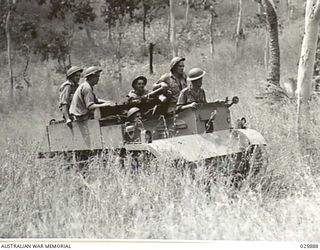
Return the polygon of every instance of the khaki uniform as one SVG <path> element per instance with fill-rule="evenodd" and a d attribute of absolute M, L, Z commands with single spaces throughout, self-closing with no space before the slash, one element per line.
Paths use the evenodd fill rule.
<path fill-rule="evenodd" d="M 171 72 L 169 73 L 167 73 L 160 77 L 160 78 L 156 84 L 162 82 L 168 83 L 169 89 L 172 93 L 172 94 L 169 98 L 169 102 L 176 103 L 178 99 L 179 95 L 182 90 L 183 89 L 187 87 L 187 77 L 184 73 L 183 76 L 181 79 L 177 79 Z"/>
<path fill-rule="evenodd" d="M 89 109 L 90 106 L 98 103 L 98 100 L 93 91 L 93 89 L 88 82 L 84 82 L 79 86 L 74 95 L 71 104 L 69 112 L 73 115 L 78 119 L 87 119 L 93 115 L 93 110 L 92 113 Z"/>
<path fill-rule="evenodd" d="M 192 103 L 194 102 L 199 103 L 204 103 L 208 102 L 206 100 L 205 92 L 201 87 L 200 90 L 197 92 L 196 92 L 189 86 L 181 91 L 181 92 L 178 99 L 177 106 L 180 106 Z"/>
<path fill-rule="evenodd" d="M 78 86 L 78 84 L 76 84 L 69 80 L 68 80 L 62 84 L 59 89 L 60 94 L 59 95 L 59 108 L 61 109 L 63 105 L 67 105 L 69 110 L 73 96 Z"/>

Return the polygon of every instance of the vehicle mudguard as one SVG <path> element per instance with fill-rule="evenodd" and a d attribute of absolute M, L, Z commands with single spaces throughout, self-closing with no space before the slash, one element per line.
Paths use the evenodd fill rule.
<path fill-rule="evenodd" d="M 127 151 L 146 151 L 151 153 L 157 158 L 168 158 L 174 160 L 183 159 L 187 161 L 192 162 L 226 155 L 240 153 L 251 145 L 266 145 L 266 141 L 260 133 L 252 129 L 233 129 L 229 130 L 223 130 L 210 133 L 189 135 L 164 139 L 156 140 L 151 143 L 133 144 L 128 144 L 125 146 Z"/>

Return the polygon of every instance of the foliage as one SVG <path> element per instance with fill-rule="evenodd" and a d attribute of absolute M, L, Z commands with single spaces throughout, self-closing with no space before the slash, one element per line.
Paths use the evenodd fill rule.
<path fill-rule="evenodd" d="M 130 18 L 126 19 L 130 21 L 133 16 L 133 13 L 136 8 L 137 0 L 105 0 L 105 5 L 103 6 L 102 13 L 101 13 L 104 18 L 104 21 L 110 25 L 111 26 L 115 26 L 119 21 L 121 25 L 125 24 L 123 22 L 125 17 L 129 17 Z"/>
<path fill-rule="evenodd" d="M 70 1 L 56 0 L 29 0 L 25 2 L 19 0 L 13 7 L 11 31 L 16 51 L 24 50 L 23 49 L 26 44 L 35 54 L 39 54 L 41 60 L 47 60 L 50 58 L 58 61 L 58 63 L 65 65 L 66 60 L 68 55 L 70 55 L 72 37 L 74 33 L 74 26 L 77 25 L 81 29 L 81 24 L 95 21 L 96 15 L 88 0 L 83 0 L 79 1 L 75 0 Z M 4 32 L 5 19 L 9 6 L 7 2 L 1 1 L 1 12 L 2 20 L 0 24 L 0 33 Z M 56 24 L 55 26 L 51 24 L 52 20 Z M 35 10 L 39 10 L 38 14 Z"/>
<path fill-rule="evenodd" d="M 156 19 L 162 16 L 163 15 L 162 11 L 168 8 L 169 2 L 167 0 L 167 4 L 163 4 L 163 1 L 159 0 L 139 0 L 137 3 L 137 8 L 134 14 L 133 19 L 137 22 L 142 22 L 143 26 L 143 30 L 142 34 L 143 36 L 143 40 L 146 41 L 145 30 L 146 27 L 150 27 L 152 20 Z"/>

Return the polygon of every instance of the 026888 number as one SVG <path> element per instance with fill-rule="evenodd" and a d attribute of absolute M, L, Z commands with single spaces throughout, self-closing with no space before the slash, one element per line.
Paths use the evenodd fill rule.
<path fill-rule="evenodd" d="M 318 244 L 300 244 L 300 248 L 306 249 L 313 248 L 318 248 Z"/>

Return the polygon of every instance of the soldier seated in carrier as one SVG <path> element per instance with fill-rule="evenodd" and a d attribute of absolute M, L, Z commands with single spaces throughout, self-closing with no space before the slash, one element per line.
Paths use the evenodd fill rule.
<path fill-rule="evenodd" d="M 202 80 L 203 76 L 207 73 L 205 71 L 199 68 L 194 68 L 189 71 L 189 72 L 187 80 L 191 82 L 190 86 L 182 90 L 179 96 L 176 108 L 176 111 L 182 111 L 186 109 L 191 108 L 195 109 L 197 108 L 199 103 L 206 103 L 206 97 L 205 92 L 203 88 L 201 88 L 202 84 Z"/>
<path fill-rule="evenodd" d="M 141 142 L 141 131 L 145 129 L 144 128 L 142 121 L 142 115 L 140 109 L 136 107 L 134 107 L 130 109 L 127 114 L 127 121 L 125 125 L 125 129 L 124 140 L 127 142 Z"/>
<path fill-rule="evenodd" d="M 127 96 L 127 102 L 130 103 L 139 104 L 144 102 L 147 101 L 148 97 L 148 93 L 149 91 L 145 89 L 145 87 L 147 83 L 147 78 L 143 76 L 139 76 L 132 81 L 132 86 L 133 90 L 130 91 Z"/>

